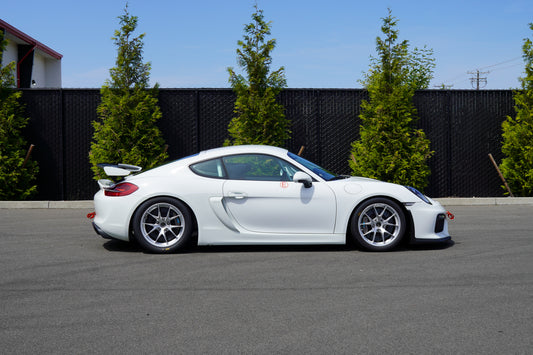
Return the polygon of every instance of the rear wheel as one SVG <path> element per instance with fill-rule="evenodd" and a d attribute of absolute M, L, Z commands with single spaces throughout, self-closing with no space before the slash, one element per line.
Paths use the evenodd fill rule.
<path fill-rule="evenodd" d="M 192 231 L 192 220 L 191 213 L 186 205 L 176 199 L 164 197 L 160 197 L 144 202 L 136 211 L 133 218 L 133 226 L 135 238 L 142 248 L 150 252 L 157 253 L 170 253 L 175 252 L 181 249 L 187 244 L 191 237 Z"/>
<path fill-rule="evenodd" d="M 373 251 L 387 251 L 393 249 L 403 239 L 406 229 L 406 220 L 404 211 L 397 203 L 387 198 L 372 198 L 359 205 L 352 216 L 351 223 L 351 231 L 356 240 L 363 248 Z"/>

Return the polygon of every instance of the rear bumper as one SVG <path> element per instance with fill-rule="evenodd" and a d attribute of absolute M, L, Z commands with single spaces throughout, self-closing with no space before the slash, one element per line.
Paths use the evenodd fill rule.
<path fill-rule="evenodd" d="M 135 205 L 133 204 L 131 195 L 123 197 L 108 197 L 104 195 L 103 190 L 99 190 L 95 195 L 94 199 L 95 215 L 93 222 L 95 232 L 105 238 L 129 241 L 129 218 L 131 209 L 129 206 Z"/>
<path fill-rule="evenodd" d="M 102 237 L 106 239 L 115 239 L 104 232 L 96 223 L 92 222 L 92 225 L 95 232 Z"/>

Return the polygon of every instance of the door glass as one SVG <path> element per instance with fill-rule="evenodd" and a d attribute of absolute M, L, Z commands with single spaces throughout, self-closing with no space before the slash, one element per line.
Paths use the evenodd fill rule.
<path fill-rule="evenodd" d="M 245 155 L 239 155 L 224 157 L 223 160 L 229 179 L 236 180 L 276 181 L 292 181 L 292 177 L 299 170 L 283 160 L 272 156 L 257 154 L 247 154 Z"/>

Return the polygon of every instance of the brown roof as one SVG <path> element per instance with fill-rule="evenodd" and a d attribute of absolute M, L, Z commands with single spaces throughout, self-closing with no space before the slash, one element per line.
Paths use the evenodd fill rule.
<path fill-rule="evenodd" d="M 38 49 L 47 54 L 58 60 L 59 60 L 64 56 L 38 41 L 26 34 L 4 21 L 0 19 L 0 29 L 4 29 L 4 32 L 8 32 L 16 37 L 29 44 L 34 45 Z"/>

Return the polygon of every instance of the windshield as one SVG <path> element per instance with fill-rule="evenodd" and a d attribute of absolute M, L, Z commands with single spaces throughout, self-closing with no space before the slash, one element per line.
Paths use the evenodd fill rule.
<path fill-rule="evenodd" d="M 288 156 L 292 159 L 301 164 L 305 166 L 305 167 L 325 180 L 328 181 L 335 179 L 337 176 L 334 174 L 315 164 L 297 155 L 290 152 L 288 152 Z"/>

